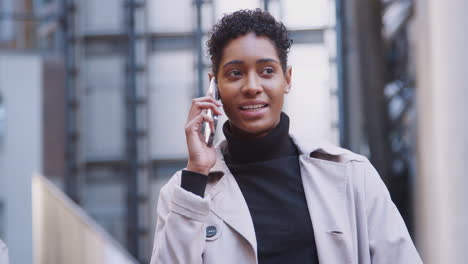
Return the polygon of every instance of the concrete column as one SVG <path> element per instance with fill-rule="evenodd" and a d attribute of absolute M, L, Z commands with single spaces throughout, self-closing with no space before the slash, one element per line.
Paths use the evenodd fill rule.
<path fill-rule="evenodd" d="M 437 0 L 418 0 L 416 12 L 417 17 L 416 46 L 418 65 L 418 114 L 419 118 L 418 131 L 418 160 L 419 170 L 416 185 L 416 225 L 417 243 L 425 263 L 465 263 L 468 258 L 468 190 L 468 120 L 468 33 L 468 17 L 465 12 L 468 8 L 468 1 L 464 0 L 441 1 Z"/>
<path fill-rule="evenodd" d="M 1 237 L 8 246 L 11 263 L 27 264 L 33 263 L 32 254 L 32 207 L 31 184 L 32 172 L 42 172 L 42 58 L 35 55 L 0 55 L 0 87 L 4 98 L 6 116 L 5 121 L 5 136 L 1 151 L 2 165 L 0 173 L 2 185 L 0 189 L 5 200 L 5 237 Z"/>

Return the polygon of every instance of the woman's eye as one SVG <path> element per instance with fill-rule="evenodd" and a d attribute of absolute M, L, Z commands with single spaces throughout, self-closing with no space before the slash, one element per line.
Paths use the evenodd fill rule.
<path fill-rule="evenodd" d="M 241 75 L 241 72 L 237 70 L 233 70 L 228 72 L 228 76 L 236 77 Z"/>
<path fill-rule="evenodd" d="M 263 69 L 263 73 L 266 74 L 270 74 L 274 73 L 274 69 L 269 67 L 270 68 L 267 68 Z"/>

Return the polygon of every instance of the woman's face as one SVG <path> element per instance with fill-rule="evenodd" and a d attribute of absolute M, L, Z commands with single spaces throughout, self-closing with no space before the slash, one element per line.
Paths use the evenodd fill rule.
<path fill-rule="evenodd" d="M 291 80 L 291 67 L 284 73 L 281 66 L 279 58 L 274 45 L 267 37 L 258 36 L 254 33 L 248 33 L 229 42 L 223 50 L 223 55 L 220 62 L 217 77 L 218 86 L 224 110 L 228 117 L 231 124 L 231 130 L 235 135 L 243 137 L 261 137 L 269 133 L 279 122 L 284 100 L 284 94 L 289 92 Z"/>

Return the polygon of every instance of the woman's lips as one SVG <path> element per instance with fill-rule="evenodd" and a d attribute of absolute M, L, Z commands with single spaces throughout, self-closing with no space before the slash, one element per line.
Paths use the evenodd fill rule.
<path fill-rule="evenodd" d="M 240 112 L 241 115 L 246 118 L 258 118 L 265 114 L 267 111 L 269 107 L 269 105 L 264 105 L 263 107 L 251 109 L 247 109 L 239 108 Z"/>

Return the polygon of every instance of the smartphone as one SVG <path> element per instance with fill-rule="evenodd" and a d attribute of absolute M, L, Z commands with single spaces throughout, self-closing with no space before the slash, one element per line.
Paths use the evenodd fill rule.
<path fill-rule="evenodd" d="M 214 126 L 215 130 L 213 132 L 208 122 L 204 122 L 202 128 L 202 134 L 204 138 L 205 142 L 208 147 L 212 147 L 213 145 L 214 138 L 218 121 L 218 115 L 215 115 L 211 109 L 207 109 L 207 115 L 212 118 L 214 122 Z M 220 99 L 219 96 L 218 88 L 214 77 L 213 77 L 210 82 L 209 88 L 207 92 L 207 95 L 211 96 L 216 100 L 218 101 Z"/>

